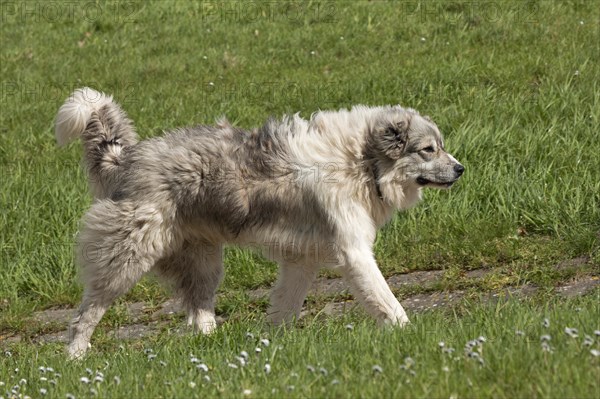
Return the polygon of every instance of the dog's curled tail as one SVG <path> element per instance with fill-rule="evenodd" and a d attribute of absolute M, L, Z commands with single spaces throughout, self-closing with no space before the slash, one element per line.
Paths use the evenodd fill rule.
<path fill-rule="evenodd" d="M 137 143 L 138 139 L 133 124 L 119 105 L 110 96 L 87 87 L 83 87 L 74 91 L 60 108 L 55 121 L 55 134 L 58 145 L 63 146 L 77 138 L 81 138 L 84 146 L 84 157 L 87 167 L 94 194 L 98 197 L 110 195 L 120 174 L 120 161 L 123 151 Z"/>

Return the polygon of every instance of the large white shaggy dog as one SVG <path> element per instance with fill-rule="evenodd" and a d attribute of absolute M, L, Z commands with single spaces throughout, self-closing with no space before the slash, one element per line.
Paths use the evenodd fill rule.
<path fill-rule="evenodd" d="M 357 106 L 349 110 L 317 112 L 307 121 L 297 115 L 268 120 L 264 126 L 249 131 L 238 129 L 222 119 L 216 125 L 177 129 L 163 136 L 139 142 L 132 123 L 112 97 L 88 88 L 75 90 L 60 109 L 56 118 L 56 137 L 60 146 L 79 136 L 83 139 L 84 156 L 95 201 L 84 218 L 78 241 L 78 261 L 82 269 L 84 292 L 82 303 L 71 327 L 70 357 L 80 357 L 87 350 L 93 330 L 113 301 L 131 289 L 144 274 L 152 270 L 171 282 L 188 315 L 188 323 L 206 334 L 215 328 L 215 293 L 223 275 L 222 248 L 227 243 L 257 246 L 280 265 L 279 279 L 271 295 L 269 318 L 275 324 L 289 321 L 298 315 L 308 290 L 320 267 L 335 267 L 341 272 L 355 296 L 372 316 L 382 323 L 402 325 L 408 323 L 407 315 L 389 288 L 375 261 L 373 247 L 377 229 L 388 221 L 395 210 L 410 207 L 418 201 L 423 187 L 448 188 L 463 174 L 464 167 L 445 150 L 438 128 L 432 121 L 413 110 L 394 106 L 375 107 Z"/>

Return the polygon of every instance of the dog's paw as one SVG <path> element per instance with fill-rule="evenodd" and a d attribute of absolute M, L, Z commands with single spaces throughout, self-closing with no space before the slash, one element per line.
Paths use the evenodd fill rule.
<path fill-rule="evenodd" d="M 83 359 L 87 351 L 91 346 L 91 344 L 77 341 L 71 342 L 67 348 L 67 356 L 69 360 L 74 361 Z"/>
<path fill-rule="evenodd" d="M 215 317 L 211 313 L 205 312 L 200 311 L 188 316 L 187 324 L 191 327 L 196 331 L 205 335 L 211 334 L 217 327 L 217 323 Z"/>

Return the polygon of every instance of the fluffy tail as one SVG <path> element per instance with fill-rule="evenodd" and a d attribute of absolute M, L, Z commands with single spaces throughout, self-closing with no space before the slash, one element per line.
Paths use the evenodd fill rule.
<path fill-rule="evenodd" d="M 121 174 L 121 159 L 127 148 L 136 144 L 138 140 L 133 124 L 119 105 L 113 101 L 112 97 L 89 88 L 85 87 L 74 91 L 61 107 L 58 112 L 55 123 L 55 133 L 58 145 L 62 147 L 78 137 L 82 139 L 84 147 L 84 157 L 90 179 L 91 188 L 95 196 L 99 198 L 110 196 L 116 188 Z"/>

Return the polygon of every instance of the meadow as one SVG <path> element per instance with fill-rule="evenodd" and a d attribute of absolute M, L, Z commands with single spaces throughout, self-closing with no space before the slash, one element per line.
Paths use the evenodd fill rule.
<path fill-rule="evenodd" d="M 0 2 L 0 49 L 0 346 L 0 396 L 9 397 L 15 384 L 28 396 L 85 396 L 95 393 L 102 397 L 246 396 L 269 397 L 594 397 L 600 388 L 598 288 L 582 298 L 557 299 L 553 288 L 578 279 L 597 279 L 600 274 L 600 147 L 597 142 L 600 123 L 600 10 L 593 1 L 429 2 L 198 2 L 176 1 L 132 2 Z M 273 284 L 277 266 L 245 249 L 227 248 L 225 277 L 216 311 L 228 320 L 213 337 L 171 334 L 184 321 L 176 320 L 151 340 L 118 341 L 107 333 L 127 320 L 116 309 L 109 312 L 99 327 L 90 356 L 79 363 L 65 363 L 61 344 L 34 344 L 35 336 L 48 331 L 30 320 L 32 313 L 46 309 L 77 306 L 81 293 L 72 249 L 80 218 L 91 202 L 79 142 L 59 150 L 53 136 L 53 121 L 58 108 L 75 87 L 88 86 L 113 94 L 132 118 L 141 137 L 152 137 L 176 126 L 211 124 L 222 115 L 243 128 L 259 126 L 270 116 L 299 112 L 305 118 L 318 109 L 337 109 L 360 105 L 403 104 L 431 116 L 445 136 L 446 147 L 467 169 L 458 184 L 449 191 L 426 191 L 421 205 L 397 216 L 378 235 L 375 252 L 385 277 L 421 270 L 444 270 L 444 281 L 431 288 L 416 286 L 397 293 L 400 297 L 431 291 L 467 290 L 469 296 L 453 307 L 409 315 L 414 323 L 406 330 L 380 330 L 360 311 L 333 318 L 308 317 L 294 330 L 273 330 L 264 324 L 265 301 L 250 298 L 245 292 Z M 121 301 L 162 302 L 170 293 L 148 277 Z M 489 304 L 481 299 L 483 294 L 528 284 L 541 288 L 531 299 L 510 298 Z M 465 272 L 478 269 L 495 271 L 476 283 L 465 279 Z M 584 267 L 566 272 L 555 265 L 584 258 Z M 309 297 L 309 306 L 318 309 L 336 298 Z M 237 358 L 243 350 L 249 353 L 245 368 Z M 486 340 L 466 349 L 465 344 L 481 337 Z M 3 341 L 18 334 L 21 342 Z"/>

